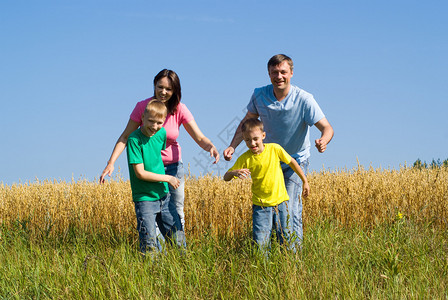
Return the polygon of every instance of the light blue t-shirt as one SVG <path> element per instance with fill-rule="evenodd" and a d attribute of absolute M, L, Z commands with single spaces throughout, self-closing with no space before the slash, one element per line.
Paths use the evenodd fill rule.
<path fill-rule="evenodd" d="M 275 97 L 272 84 L 260 88 L 256 88 L 247 107 L 249 112 L 259 115 L 262 122 L 263 122 L 266 135 L 265 143 L 278 143 L 293 157 L 302 161 L 308 158 L 310 154 L 309 127 L 313 125 L 325 117 L 319 106 L 311 94 L 297 87 L 292 85 L 286 98 L 279 102 Z"/>

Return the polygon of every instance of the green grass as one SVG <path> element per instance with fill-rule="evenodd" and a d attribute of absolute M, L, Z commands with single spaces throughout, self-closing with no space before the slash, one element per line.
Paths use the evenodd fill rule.
<path fill-rule="evenodd" d="M 345 228 L 331 222 L 315 222 L 305 227 L 305 239 L 302 252 L 295 255 L 274 244 L 269 259 L 258 256 L 251 250 L 250 233 L 237 239 L 219 239 L 207 234 L 197 240 L 189 240 L 188 251 L 182 255 L 173 248 L 153 259 L 143 259 L 138 252 L 137 236 L 118 236 L 114 239 L 74 232 L 67 236 L 56 238 L 30 236 L 25 224 L 19 222 L 14 225 L 0 227 L 0 299 L 246 299 L 317 299 L 321 298 L 358 299 L 368 298 L 379 299 L 448 299 L 448 233 L 446 229 L 438 229 L 423 225 L 415 225 L 403 218 L 390 225 L 383 225 L 368 229 L 359 227 Z"/>

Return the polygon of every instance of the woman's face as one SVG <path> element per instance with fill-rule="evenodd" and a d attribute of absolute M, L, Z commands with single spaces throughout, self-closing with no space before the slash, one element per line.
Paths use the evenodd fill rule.
<path fill-rule="evenodd" d="M 159 101 L 166 102 L 170 99 L 173 94 L 173 90 L 172 85 L 170 81 L 167 77 L 162 77 L 157 83 L 155 87 L 155 96 Z"/>

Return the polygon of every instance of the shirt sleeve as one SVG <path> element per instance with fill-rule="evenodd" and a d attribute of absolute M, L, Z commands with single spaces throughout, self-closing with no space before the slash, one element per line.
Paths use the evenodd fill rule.
<path fill-rule="evenodd" d="M 148 98 L 148 99 L 138 102 L 135 107 L 130 116 L 130 119 L 136 122 L 140 125 L 142 124 L 142 116 L 147 105 L 152 98 Z"/>
<path fill-rule="evenodd" d="M 161 130 L 163 130 L 163 134 L 162 139 L 163 139 L 162 150 L 165 150 L 166 148 L 167 138 L 167 134 L 166 129 L 162 127 Z"/>
<path fill-rule="evenodd" d="M 289 164 L 291 162 L 292 158 L 280 145 L 276 144 L 275 143 L 275 148 L 278 156 L 281 161 L 287 164 Z"/>
<path fill-rule="evenodd" d="M 138 142 L 138 139 L 134 138 L 129 138 L 127 144 L 127 149 L 128 163 L 131 164 L 138 164 L 143 163 L 143 160 L 141 148 Z"/>
<path fill-rule="evenodd" d="M 246 168 L 245 160 L 244 158 L 244 154 L 237 159 L 235 163 L 228 171 L 228 172 L 231 171 Z"/>
<path fill-rule="evenodd" d="M 248 113 L 249 112 L 253 114 L 259 114 L 255 104 L 256 98 L 255 91 L 254 89 L 254 93 L 253 93 L 249 102 L 247 106 Z"/>
<path fill-rule="evenodd" d="M 310 95 L 310 96 L 306 98 L 304 107 L 305 109 L 305 119 L 306 123 L 310 126 L 312 126 L 319 121 L 325 117 L 325 116 L 320 107 L 316 101 L 313 96 Z"/>
<path fill-rule="evenodd" d="M 180 116 L 180 123 L 183 124 L 189 123 L 190 121 L 194 120 L 194 118 L 192 114 L 184 103 L 179 103 L 178 107 Z"/>

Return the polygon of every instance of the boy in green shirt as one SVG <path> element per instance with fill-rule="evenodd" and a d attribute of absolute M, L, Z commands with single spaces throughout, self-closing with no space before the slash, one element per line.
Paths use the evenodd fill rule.
<path fill-rule="evenodd" d="M 166 146 L 166 132 L 163 126 L 167 113 L 166 105 L 163 102 L 154 100 L 149 102 L 142 117 L 142 126 L 129 136 L 127 143 L 127 154 L 132 194 L 135 207 L 140 244 L 140 251 L 145 254 L 146 251 L 161 250 L 156 235 L 156 223 L 165 239 L 182 247 L 185 247 L 185 236 L 182 230 L 180 219 L 175 209 L 170 209 L 168 196 L 168 184 L 175 188 L 179 186 L 180 182 L 175 176 L 165 175 L 164 166 L 162 161 L 161 152 Z"/>
<path fill-rule="evenodd" d="M 284 182 L 280 162 L 281 161 L 289 165 L 300 178 L 303 183 L 303 197 L 307 197 L 310 191 L 308 182 L 302 170 L 298 164 L 280 145 L 273 143 L 263 144 L 266 135 L 261 121 L 257 119 L 247 119 L 242 126 L 242 132 L 243 138 L 249 150 L 241 155 L 237 160 L 232 168 L 229 169 L 224 176 L 224 181 L 229 181 L 233 178 L 246 178 L 250 175 L 252 179 L 253 225 L 253 239 L 262 250 L 268 248 L 272 229 L 275 228 L 279 243 L 283 244 L 285 240 L 291 243 L 291 247 L 296 250 L 296 244 L 293 240 L 292 227 L 288 206 L 289 199 Z"/>

